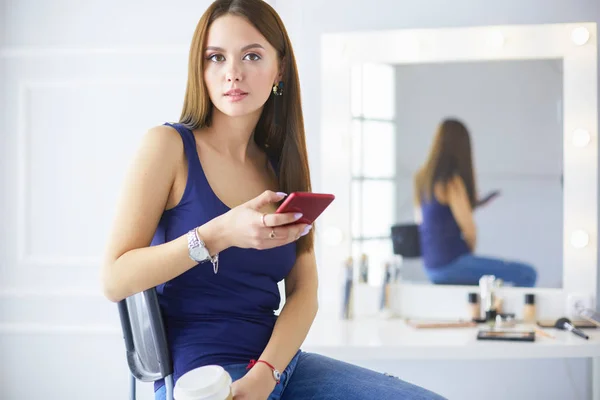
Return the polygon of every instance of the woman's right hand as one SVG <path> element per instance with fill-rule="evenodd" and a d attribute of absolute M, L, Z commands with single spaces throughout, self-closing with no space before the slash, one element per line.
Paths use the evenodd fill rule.
<path fill-rule="evenodd" d="M 294 222 L 301 218 L 303 214 L 285 213 L 280 214 L 272 213 L 263 214 L 260 210 L 271 203 L 276 203 L 285 198 L 286 193 L 278 193 L 268 190 L 255 198 L 232 209 L 223 215 L 230 245 L 241 248 L 253 248 L 261 250 L 277 247 L 288 244 L 307 234 L 313 226 Z"/>

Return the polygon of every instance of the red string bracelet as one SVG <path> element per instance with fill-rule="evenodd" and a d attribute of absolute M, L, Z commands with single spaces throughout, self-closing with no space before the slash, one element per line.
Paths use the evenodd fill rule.
<path fill-rule="evenodd" d="M 263 363 L 267 365 L 275 374 L 276 372 L 278 376 L 279 375 L 279 371 L 275 369 L 275 368 L 273 365 L 266 361 L 261 359 L 257 360 L 251 359 L 246 369 L 248 370 L 258 363 Z M 280 382 L 280 380 L 274 376 L 278 385 Z"/>

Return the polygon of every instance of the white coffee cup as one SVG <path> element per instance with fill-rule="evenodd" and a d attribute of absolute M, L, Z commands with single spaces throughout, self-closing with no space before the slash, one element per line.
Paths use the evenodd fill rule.
<path fill-rule="evenodd" d="M 215 365 L 209 365 L 188 371 L 177 380 L 174 390 L 174 400 L 232 400 L 231 390 L 232 378 L 221 366 Z"/>

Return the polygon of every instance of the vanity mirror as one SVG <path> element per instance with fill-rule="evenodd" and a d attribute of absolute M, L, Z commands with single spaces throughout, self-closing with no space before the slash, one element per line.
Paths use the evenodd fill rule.
<path fill-rule="evenodd" d="M 546 315 L 563 313 L 568 294 L 596 295 L 597 274 L 597 68 L 596 25 L 592 23 L 525 26 L 499 26 L 327 34 L 322 39 L 321 156 L 322 186 L 337 196 L 337 205 L 322 218 L 320 256 L 322 282 L 339 282 L 337 267 L 351 254 L 357 261 L 363 253 L 369 257 L 369 285 L 381 285 L 384 262 L 393 256 L 391 225 L 419 223 L 420 210 L 414 202 L 414 174 L 425 164 L 441 122 L 449 118 L 462 122 L 470 134 L 476 195 L 480 198 L 495 190 L 501 194 L 473 212 L 478 234 L 475 255 L 519 261 L 537 270 L 535 288 L 526 290 L 548 299 L 537 307 Z M 434 284 L 424 270 L 422 257 L 403 258 L 395 305 L 404 315 L 441 316 L 423 303 L 442 300 L 462 306 L 473 286 Z M 514 303 L 521 301 L 525 289 L 513 288 Z M 340 297 L 332 290 L 329 299 L 337 305 Z M 511 289 L 505 288 L 506 297 L 511 297 Z"/>

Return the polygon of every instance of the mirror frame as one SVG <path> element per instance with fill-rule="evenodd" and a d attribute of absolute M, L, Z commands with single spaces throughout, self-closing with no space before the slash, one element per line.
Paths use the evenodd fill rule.
<path fill-rule="evenodd" d="M 597 292 L 598 270 L 597 258 L 598 176 L 597 31 L 595 23 L 565 23 L 561 24 L 488 26 L 432 29 L 409 29 L 323 34 L 321 44 L 321 71 L 322 75 L 321 114 L 321 185 L 326 192 L 336 194 L 336 203 L 320 218 L 322 233 L 319 237 L 319 257 L 321 286 L 341 288 L 339 271 L 344 261 L 351 253 L 350 191 L 351 173 L 351 119 L 350 74 L 352 65 L 366 63 L 403 64 L 514 60 L 559 59 L 563 61 L 563 99 L 564 103 L 563 130 L 564 160 L 563 219 L 563 287 L 559 289 L 537 288 L 502 288 L 505 304 L 512 304 L 518 317 L 523 293 L 536 293 L 538 316 L 551 317 L 564 314 L 568 295 L 574 293 L 595 297 Z M 431 285 L 405 282 L 394 285 L 392 293 L 392 308 L 403 317 L 457 317 L 456 310 L 440 312 L 439 299 L 453 308 L 452 303 L 466 311 L 466 293 L 474 290 L 474 286 L 455 286 Z M 338 289 L 321 292 L 322 312 L 341 310 L 341 294 Z"/>

